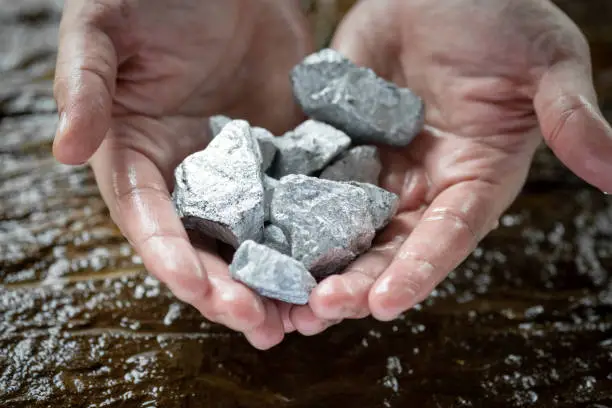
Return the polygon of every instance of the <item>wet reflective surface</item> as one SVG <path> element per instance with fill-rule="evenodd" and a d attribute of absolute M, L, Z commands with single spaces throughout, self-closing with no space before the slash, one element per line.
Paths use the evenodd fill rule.
<path fill-rule="evenodd" d="M 500 226 L 426 301 L 394 323 L 378 323 L 372 320 L 347 321 L 312 339 L 290 334 L 283 344 L 266 353 L 253 350 L 240 335 L 203 320 L 195 310 L 177 301 L 162 285 L 142 271 L 141 262 L 111 222 L 88 167 L 72 168 L 57 164 L 48 153 L 56 122 L 50 81 L 53 64 L 53 33 L 59 14 L 54 2 L 0 0 L 0 305 L 0 407 L 332 407 L 342 404 L 358 407 L 612 407 L 612 198 L 590 189 L 570 174 L 545 149 L 538 156 L 525 191 L 500 222 Z M 607 22 L 612 13 L 609 1 L 561 2 L 592 38 L 597 82 L 605 108 L 612 100 L 612 33 Z"/>

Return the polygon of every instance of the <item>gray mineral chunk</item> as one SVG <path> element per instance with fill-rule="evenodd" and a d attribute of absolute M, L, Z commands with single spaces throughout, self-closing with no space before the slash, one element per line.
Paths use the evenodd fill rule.
<path fill-rule="evenodd" d="M 313 118 L 331 125 L 346 132 L 356 143 L 376 143 L 397 146 L 407 146 L 421 130 L 424 124 L 425 109 L 422 99 L 409 89 L 399 87 L 379 77 L 370 69 L 356 66 L 337 51 L 330 49 L 324 49 L 307 57 L 291 71 L 291 77 L 294 96 L 306 114 Z"/>
<path fill-rule="evenodd" d="M 223 127 L 232 121 L 232 119 L 226 116 L 222 115 L 216 115 L 209 118 L 209 124 L 211 132 L 211 138 L 215 138 L 221 131 Z"/>
<path fill-rule="evenodd" d="M 340 271 L 359 255 L 370 248 L 375 231 L 370 210 L 370 199 L 363 188 L 348 183 L 326 180 L 300 175 L 290 175 L 282 178 L 274 191 L 271 206 L 271 223 L 281 228 L 290 242 L 292 257 L 303 263 L 315 277 L 321 278 Z"/>
<path fill-rule="evenodd" d="M 265 174 L 263 176 L 264 198 L 264 220 L 269 222 L 270 218 L 270 204 L 272 199 L 272 195 L 274 190 L 278 184 L 279 181 Z"/>
<path fill-rule="evenodd" d="M 259 144 L 260 149 L 262 156 L 262 171 L 267 171 L 272 164 L 275 158 L 277 153 L 277 149 L 275 141 L 277 138 L 270 132 L 267 129 L 259 127 L 253 127 L 252 131 Z"/>
<path fill-rule="evenodd" d="M 272 224 L 265 227 L 264 232 L 263 245 L 267 246 L 274 249 L 283 254 L 290 256 L 291 254 L 291 247 L 289 242 L 286 236 L 282 230 L 278 227 Z"/>
<path fill-rule="evenodd" d="M 268 170 L 275 157 L 277 149 L 274 140 L 275 140 L 275 136 L 265 128 L 257 127 L 251 127 L 251 131 L 253 135 L 258 141 L 262 157 L 262 172 Z M 232 119 L 226 116 L 220 115 L 216 115 L 209 118 L 209 122 L 212 138 L 216 137 L 226 125 L 232 121 Z"/>
<path fill-rule="evenodd" d="M 296 260 L 273 249 L 250 240 L 243 242 L 236 252 L 229 268 L 232 278 L 243 283 L 265 297 L 276 299 L 289 303 L 302 305 L 307 304 L 310 293 L 316 285 L 315 279 L 301 263 Z"/>
<path fill-rule="evenodd" d="M 353 181 L 373 184 L 377 185 L 382 168 L 377 147 L 373 146 L 357 146 L 342 154 L 336 161 L 331 164 L 320 174 L 319 178 L 337 181 Z"/>
<path fill-rule="evenodd" d="M 251 128 L 246 121 L 235 120 L 226 125 L 219 134 L 206 148 L 187 157 L 175 170 L 176 183 L 173 198 L 176 209 L 186 228 L 193 229 L 199 232 L 227 243 L 237 248 L 241 243 L 247 240 L 261 241 L 263 237 L 264 219 L 264 192 L 262 180 L 261 155 L 258 144 L 252 134 Z"/>
<path fill-rule="evenodd" d="M 374 227 L 377 231 L 385 227 L 395 215 L 398 209 L 399 203 L 399 198 L 396 194 L 372 184 L 356 182 L 350 182 L 350 184 L 362 188 L 367 194 L 369 201 L 369 209 L 372 219 Z"/>
<path fill-rule="evenodd" d="M 274 140 L 278 149 L 277 157 L 270 170 L 270 174 L 278 179 L 289 174 L 298 174 L 309 175 L 324 168 L 336 157 L 350 146 L 351 140 L 345 133 L 327 124 L 312 120 L 307 120 L 293 130 Z"/>

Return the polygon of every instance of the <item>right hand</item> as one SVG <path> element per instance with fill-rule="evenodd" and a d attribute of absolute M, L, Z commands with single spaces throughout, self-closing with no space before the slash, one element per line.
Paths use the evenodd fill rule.
<path fill-rule="evenodd" d="M 288 322 L 288 307 L 285 316 L 275 302 L 263 299 L 230 278 L 227 265 L 212 246 L 206 250 L 194 249 L 170 201 L 174 168 L 188 155 L 204 148 L 210 139 L 206 118 L 217 113 L 242 118 L 277 133 L 284 132 L 304 119 L 294 102 L 288 77 L 290 69 L 312 50 L 311 40 L 297 0 L 66 0 L 60 30 L 60 40 L 55 82 L 55 94 L 61 121 L 54 143 L 54 154 L 61 163 L 72 164 L 90 162 L 102 195 L 115 222 L 142 258 L 147 270 L 164 282 L 178 298 L 193 305 L 207 318 L 241 332 L 258 348 L 268 348 L 283 340 L 283 321 Z"/>

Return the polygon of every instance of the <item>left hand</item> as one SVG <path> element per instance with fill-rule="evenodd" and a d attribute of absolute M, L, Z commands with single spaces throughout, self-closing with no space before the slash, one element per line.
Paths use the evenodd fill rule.
<path fill-rule="evenodd" d="M 377 319 L 385 321 L 393 319 L 427 297 L 436 286 L 473 251 L 480 240 L 496 227 L 498 219 L 514 200 L 525 182 L 533 155 L 543 138 L 560 160 L 579 176 L 601 190 L 612 192 L 612 130 L 599 111 L 592 79 L 588 44 L 577 26 L 548 0 L 361 0 L 347 16 L 339 28 L 331 45 L 359 65 L 368 66 L 383 77 L 414 90 L 426 103 L 426 129 L 408 148 L 401 150 L 387 148 L 381 151 L 384 168 L 381 180 L 382 186 L 400 195 L 400 211 L 380 236 L 376 247 L 356 260 L 344 274 L 329 277 L 314 289 L 308 305 L 291 308 L 290 322 L 301 334 L 314 335 L 334 322 L 348 318 L 361 318 L 371 314 Z"/>

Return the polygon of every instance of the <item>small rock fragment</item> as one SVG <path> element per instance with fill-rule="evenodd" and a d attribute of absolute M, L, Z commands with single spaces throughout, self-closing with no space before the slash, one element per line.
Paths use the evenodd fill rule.
<path fill-rule="evenodd" d="M 350 182 L 351 185 L 357 186 L 363 189 L 367 195 L 369 200 L 369 209 L 374 227 L 377 231 L 385 227 L 395 215 L 398 209 L 399 203 L 399 198 L 396 194 L 372 184 L 356 182 Z"/>
<path fill-rule="evenodd" d="M 277 157 L 270 170 L 270 174 L 278 179 L 289 174 L 297 174 L 310 175 L 328 165 L 336 156 L 349 147 L 351 140 L 344 132 L 324 123 L 312 120 L 307 120 L 293 130 L 280 137 L 274 139 L 278 150 Z"/>
<path fill-rule="evenodd" d="M 277 153 L 277 149 L 275 141 L 277 138 L 270 132 L 267 129 L 259 127 L 253 127 L 252 131 L 259 144 L 260 149 L 262 156 L 262 171 L 267 171 L 272 164 L 275 158 Z"/>
<path fill-rule="evenodd" d="M 316 278 L 321 278 L 337 272 L 349 264 L 356 257 L 370 248 L 375 232 L 369 207 L 370 199 L 363 188 L 347 183 L 338 182 L 300 175 L 289 175 L 282 178 L 274 191 L 270 211 L 271 222 L 281 228 L 290 242 L 292 257 L 303 263 Z"/>
<path fill-rule="evenodd" d="M 192 229 L 227 243 L 236 248 L 243 242 L 247 240 L 261 241 L 263 237 L 264 219 L 264 193 L 261 167 L 262 159 L 258 144 L 252 134 L 251 128 L 246 121 L 236 120 L 226 125 L 218 135 L 206 148 L 187 157 L 175 170 L 176 187 L 172 195 L 176 209 L 186 228 Z"/>
<path fill-rule="evenodd" d="M 232 262 L 229 267 L 230 275 L 235 279 L 243 283 L 265 297 L 276 299 L 289 303 L 302 305 L 307 304 L 310 293 L 316 285 L 315 279 L 301 263 L 292 258 L 264 245 L 248 240 L 241 244 L 235 254 Z"/>
<path fill-rule="evenodd" d="M 265 174 L 263 176 L 264 198 L 264 221 L 270 221 L 270 206 L 274 189 L 275 189 L 279 182 L 279 181 Z"/>
<path fill-rule="evenodd" d="M 378 149 L 374 146 L 357 146 L 342 154 L 336 161 L 331 164 L 321 173 L 320 178 L 337 181 L 353 181 L 377 185 L 382 167 L 378 153 Z"/>
<path fill-rule="evenodd" d="M 226 116 L 222 115 L 216 115 L 209 118 L 209 124 L 211 132 L 211 139 L 215 138 L 221 131 L 223 127 L 232 121 L 232 119 Z"/>
<path fill-rule="evenodd" d="M 329 124 L 344 131 L 357 143 L 377 143 L 395 146 L 407 146 L 421 130 L 424 124 L 425 109 L 422 99 L 407 88 L 401 88 L 379 77 L 370 69 L 357 66 L 335 50 L 324 49 L 307 57 L 299 64 L 293 68 L 291 75 L 294 96 L 306 114 L 315 119 Z"/>
<path fill-rule="evenodd" d="M 290 256 L 291 254 L 291 247 L 289 242 L 283 231 L 275 225 L 271 224 L 265 227 L 264 232 L 263 245 L 267 246 L 283 254 Z"/>
<path fill-rule="evenodd" d="M 262 157 L 262 171 L 267 171 L 275 157 L 277 149 L 274 142 L 275 136 L 265 128 L 257 127 L 251 127 L 251 131 L 253 135 L 257 140 L 259 144 Z M 209 118 L 209 124 L 211 131 L 212 138 L 216 137 L 226 125 L 232 121 L 232 119 L 223 115 L 216 115 Z"/>

